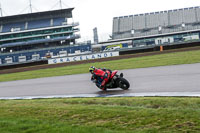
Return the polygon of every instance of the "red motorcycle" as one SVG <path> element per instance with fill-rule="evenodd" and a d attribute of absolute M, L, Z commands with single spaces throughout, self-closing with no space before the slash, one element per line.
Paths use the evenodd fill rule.
<path fill-rule="evenodd" d="M 106 83 L 105 90 L 108 88 L 109 89 L 120 88 L 124 90 L 127 90 L 130 86 L 129 82 L 124 78 L 123 79 L 123 74 L 122 72 L 119 76 L 117 73 L 119 71 L 115 70 L 111 72 L 110 75 L 109 81 Z M 96 85 L 99 89 L 100 87 L 100 81 L 99 81 L 96 79 L 92 77 L 93 81 Z"/>

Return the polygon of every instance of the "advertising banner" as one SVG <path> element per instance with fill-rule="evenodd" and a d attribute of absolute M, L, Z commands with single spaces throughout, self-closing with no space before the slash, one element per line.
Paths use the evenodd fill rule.
<path fill-rule="evenodd" d="M 98 53 L 86 55 L 81 55 L 68 57 L 58 58 L 50 59 L 48 60 L 48 64 L 54 64 L 67 62 L 80 61 L 94 59 L 98 59 L 110 57 L 117 56 L 119 56 L 119 51 L 115 51 L 117 52 L 110 52 Z"/>

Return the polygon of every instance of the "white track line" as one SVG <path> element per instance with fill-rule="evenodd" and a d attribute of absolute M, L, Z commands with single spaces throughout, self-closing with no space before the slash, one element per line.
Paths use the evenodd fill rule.
<path fill-rule="evenodd" d="M 155 93 L 151 92 L 153 93 L 132 93 L 112 95 L 104 94 L 85 94 L 69 95 L 60 95 L 44 96 L 30 96 L 14 97 L 0 97 L 0 100 L 15 100 L 32 99 L 41 99 L 58 98 L 81 98 L 98 97 L 200 97 L 200 92 L 165 92 Z"/>

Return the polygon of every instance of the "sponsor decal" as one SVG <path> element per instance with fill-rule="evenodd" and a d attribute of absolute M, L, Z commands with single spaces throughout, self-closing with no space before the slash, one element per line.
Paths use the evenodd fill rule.
<path fill-rule="evenodd" d="M 83 55 L 68 57 L 59 58 L 51 59 L 48 60 L 48 64 L 54 64 L 68 62 L 80 61 L 84 60 L 97 59 L 111 57 L 115 56 L 119 56 L 119 52 L 117 51 L 115 52 L 111 52 L 99 53 L 87 55 Z"/>

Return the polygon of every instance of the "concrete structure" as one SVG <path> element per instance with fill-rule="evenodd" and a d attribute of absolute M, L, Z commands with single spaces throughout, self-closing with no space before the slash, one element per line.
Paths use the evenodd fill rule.
<path fill-rule="evenodd" d="M 132 15 L 128 16 L 116 17 L 113 18 L 113 26 L 112 39 L 108 41 L 104 42 L 100 42 L 98 46 L 93 46 L 95 49 L 95 51 L 99 50 L 103 51 L 105 46 L 111 45 L 115 46 L 127 42 L 128 48 L 133 50 L 140 49 L 145 49 L 150 47 L 153 48 L 160 46 L 180 45 L 185 44 L 192 44 L 200 42 L 200 7 L 193 7 L 189 8 L 179 9 L 164 11 L 156 12 L 141 14 Z M 126 46 L 124 50 L 127 50 Z"/>
<path fill-rule="evenodd" d="M 64 50 L 66 54 L 73 54 L 77 51 L 83 52 L 87 51 L 91 51 L 91 44 L 83 44 L 79 46 L 76 45 L 76 39 L 80 38 L 80 35 L 76 33 L 79 31 L 79 23 L 71 21 L 72 19 L 72 10 L 75 8 L 69 8 L 65 9 L 49 11 L 25 14 L 10 16 L 0 17 L 0 53 L 1 65 L 5 65 L 15 63 L 21 63 L 31 61 L 42 60 L 47 57 L 55 56 L 59 56 Z"/>
<path fill-rule="evenodd" d="M 113 18 L 113 26 L 112 39 L 120 39 L 124 38 L 137 37 L 153 35 L 162 35 L 162 34 L 178 32 L 192 30 L 200 29 L 200 7 L 192 7 L 190 8 L 179 9 L 164 11 L 147 13 L 143 14 L 139 14 L 127 16 L 117 17 Z"/>

